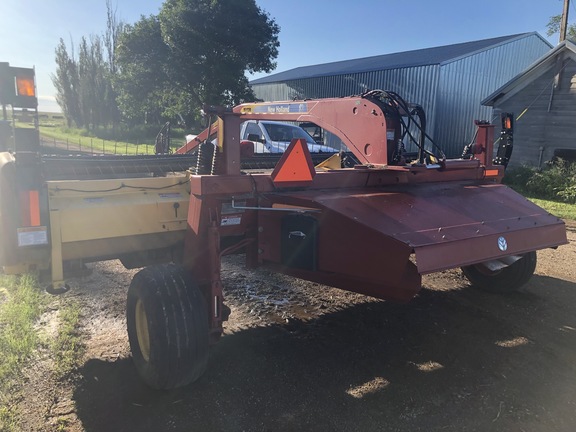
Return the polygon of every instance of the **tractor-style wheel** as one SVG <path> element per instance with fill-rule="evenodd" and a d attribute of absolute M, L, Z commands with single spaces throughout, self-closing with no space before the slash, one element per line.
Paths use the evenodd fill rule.
<path fill-rule="evenodd" d="M 198 379 L 206 369 L 209 347 L 209 334 L 207 312 L 205 301 L 192 277 L 180 267 L 172 264 L 147 267 L 135 275 L 129 288 L 127 302 L 127 328 L 133 360 L 142 379 L 150 386 L 157 389 L 170 389 L 186 385 Z"/>
<path fill-rule="evenodd" d="M 536 252 L 532 251 L 523 255 L 519 260 L 501 270 L 493 271 L 488 268 L 482 263 L 470 266 L 462 267 L 462 271 L 472 284 L 473 286 L 492 293 L 506 293 L 515 291 L 527 283 L 535 271 L 537 259 Z"/>

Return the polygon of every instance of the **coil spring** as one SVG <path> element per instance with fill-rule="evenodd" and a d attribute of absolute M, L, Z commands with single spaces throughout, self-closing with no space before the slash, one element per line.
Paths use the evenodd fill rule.
<path fill-rule="evenodd" d="M 192 169 L 193 174 L 198 175 L 203 175 L 208 174 L 212 175 L 215 174 L 216 170 L 217 155 L 218 153 L 216 146 L 209 142 L 205 142 L 198 145 L 196 164 Z"/>

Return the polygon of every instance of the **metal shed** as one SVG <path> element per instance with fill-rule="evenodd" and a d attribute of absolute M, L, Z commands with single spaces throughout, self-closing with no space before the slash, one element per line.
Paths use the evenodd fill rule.
<path fill-rule="evenodd" d="M 475 119 L 491 120 L 492 108 L 480 105 L 481 100 L 519 73 L 552 48 L 550 44 L 536 32 L 532 32 L 438 47 L 302 67 L 270 75 L 250 82 L 257 97 L 265 101 L 272 101 L 313 98 L 338 97 L 361 93 L 371 89 L 381 89 L 394 91 L 400 94 L 406 101 L 422 105 L 427 114 L 428 132 L 449 156 L 457 156 L 473 137 Z"/>
<path fill-rule="evenodd" d="M 516 113 L 516 120 L 514 142 L 514 154 L 511 160 L 511 165 L 530 165 L 539 167 L 556 156 L 571 161 L 576 161 L 576 44 L 566 40 L 486 98 L 483 103 L 499 110 Z"/>

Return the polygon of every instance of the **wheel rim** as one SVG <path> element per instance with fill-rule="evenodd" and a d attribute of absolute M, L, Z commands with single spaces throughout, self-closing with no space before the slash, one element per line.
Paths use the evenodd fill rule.
<path fill-rule="evenodd" d="M 143 302 L 139 298 L 136 304 L 135 313 L 135 317 L 136 331 L 139 348 L 142 355 L 145 361 L 148 362 L 150 355 L 150 342 L 149 335 L 147 318 L 146 313 Z"/>

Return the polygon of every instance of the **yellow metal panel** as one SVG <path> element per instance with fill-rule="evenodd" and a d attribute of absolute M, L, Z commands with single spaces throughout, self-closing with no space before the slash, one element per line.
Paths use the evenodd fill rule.
<path fill-rule="evenodd" d="M 51 275 L 53 283 L 57 284 L 59 283 L 63 283 L 64 279 L 63 269 L 62 248 L 61 232 L 62 226 L 62 221 L 59 213 L 50 211 L 51 238 L 52 242 L 51 253 Z"/>
<path fill-rule="evenodd" d="M 61 220 L 61 238 L 63 243 L 157 233 L 178 230 L 185 230 L 189 200 L 189 184 L 187 175 L 170 177 L 110 180 L 91 180 L 71 182 L 67 181 L 48 182 L 51 212 L 58 212 Z"/>

